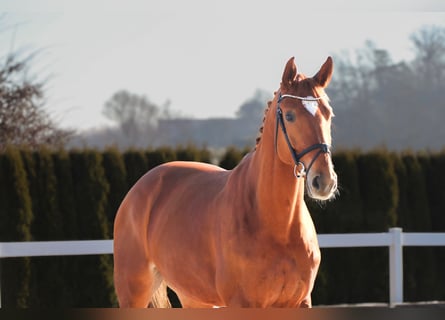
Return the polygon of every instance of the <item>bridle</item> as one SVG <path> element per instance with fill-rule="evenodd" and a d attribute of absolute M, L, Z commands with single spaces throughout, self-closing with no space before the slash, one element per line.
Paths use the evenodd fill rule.
<path fill-rule="evenodd" d="M 330 154 L 330 145 L 324 143 L 320 143 L 312 145 L 304 149 L 299 153 L 292 145 L 287 132 L 283 117 L 283 112 L 279 104 L 286 98 L 290 98 L 297 99 L 303 101 L 309 101 L 316 102 L 326 97 L 327 96 L 315 97 L 304 97 L 287 94 L 283 94 L 279 93 L 279 97 L 277 101 L 276 127 L 275 138 L 275 148 L 277 148 L 277 144 L 278 128 L 280 126 L 294 162 L 294 174 L 296 178 L 300 178 L 305 176 L 309 171 L 316 160 L 321 154 Z M 305 164 L 301 160 L 305 155 L 317 149 L 319 150 L 312 159 L 306 170 Z"/>

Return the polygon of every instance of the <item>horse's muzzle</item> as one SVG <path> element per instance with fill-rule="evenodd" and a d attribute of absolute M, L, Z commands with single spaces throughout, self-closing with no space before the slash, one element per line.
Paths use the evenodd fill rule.
<path fill-rule="evenodd" d="M 307 192 L 310 197 L 319 200 L 328 200 L 334 197 L 336 193 L 337 189 L 337 176 L 334 171 L 330 174 L 323 174 L 315 172 L 310 172 L 307 178 L 306 183 Z"/>

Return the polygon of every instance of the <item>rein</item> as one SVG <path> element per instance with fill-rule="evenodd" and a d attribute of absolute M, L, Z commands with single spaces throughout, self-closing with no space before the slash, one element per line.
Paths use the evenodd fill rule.
<path fill-rule="evenodd" d="M 292 145 L 286 129 L 285 123 L 283 118 L 283 114 L 282 110 L 280 106 L 281 101 L 286 98 L 290 98 L 297 99 L 303 101 L 316 101 L 320 100 L 326 96 L 316 97 L 303 97 L 286 94 L 282 95 L 280 94 L 277 103 L 276 127 L 275 140 L 275 148 L 277 148 L 277 144 L 278 128 L 280 126 L 294 162 L 294 174 L 296 178 L 300 178 L 305 176 L 309 171 L 316 160 L 322 153 L 326 153 L 330 154 L 330 145 L 324 143 L 320 143 L 312 145 L 304 149 L 298 153 L 296 149 Z M 305 164 L 301 160 L 305 155 L 317 149 L 319 149 L 315 156 L 312 159 L 306 170 Z"/>

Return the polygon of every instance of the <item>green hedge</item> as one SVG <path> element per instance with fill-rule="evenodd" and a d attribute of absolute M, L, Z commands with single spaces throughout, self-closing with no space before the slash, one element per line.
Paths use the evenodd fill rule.
<path fill-rule="evenodd" d="M 27 181 L 26 173 L 20 152 L 15 149 L 9 148 L 4 152 L 0 156 L 0 241 L 4 242 L 17 241 L 31 241 L 32 207 L 31 198 Z M 0 261 L 1 265 L 1 270 L 2 306 L 12 306 L 22 308 L 30 306 L 30 291 L 31 271 L 30 258 L 18 258 L 16 259 L 4 259 Z"/>
<path fill-rule="evenodd" d="M 113 226 L 115 215 L 120 205 L 128 190 L 127 179 L 127 172 L 124 160 L 118 150 L 114 148 L 110 148 L 103 152 L 103 164 L 105 176 L 109 186 L 109 190 L 105 209 L 108 225 L 109 236 L 112 238 Z"/>
<path fill-rule="evenodd" d="M 135 182 L 150 169 L 162 163 L 175 160 L 211 162 L 211 154 L 208 150 L 188 147 L 120 151 L 112 148 L 101 151 L 92 150 L 52 151 L 43 149 L 38 152 L 9 148 L 0 155 L 0 241 L 22 241 L 108 239 L 112 238 L 113 223 L 116 212 L 124 196 Z M 442 185 L 445 180 L 445 153 L 406 153 L 398 154 L 382 151 L 363 153 L 355 151 L 342 151 L 334 154 L 333 159 L 339 179 L 339 193 L 335 200 L 323 203 L 307 199 L 318 233 L 384 232 L 396 225 L 410 232 L 445 232 L 445 189 Z M 104 307 L 116 305 L 112 275 L 112 255 L 99 256 L 2 259 L 2 302 L 4 307 Z M 314 304 L 350 303 L 372 301 L 388 301 L 388 253 L 386 248 L 347 248 L 343 249 L 322 249 L 322 263 L 313 294 Z M 404 248 L 404 287 L 406 300 L 415 301 L 435 299 L 445 300 L 445 288 L 438 284 L 445 283 L 445 248 Z M 219 165 L 227 169 L 233 168 L 248 151 L 229 148 L 221 158 Z"/>

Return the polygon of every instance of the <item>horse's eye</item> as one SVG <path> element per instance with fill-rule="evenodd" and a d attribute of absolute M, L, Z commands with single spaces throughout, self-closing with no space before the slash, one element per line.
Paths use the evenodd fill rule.
<path fill-rule="evenodd" d="M 285 119 L 289 122 L 294 122 L 296 117 L 294 112 L 289 111 L 289 113 L 288 111 L 285 115 Z"/>

